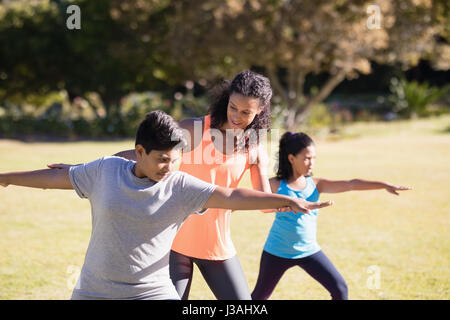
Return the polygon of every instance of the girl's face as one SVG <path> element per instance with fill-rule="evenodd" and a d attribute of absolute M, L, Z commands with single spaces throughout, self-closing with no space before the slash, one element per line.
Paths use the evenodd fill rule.
<path fill-rule="evenodd" d="M 304 149 L 295 156 L 291 154 L 288 155 L 288 160 L 290 161 L 294 174 L 302 175 L 304 176 L 311 175 L 313 169 L 316 156 L 316 151 L 314 145 L 310 145 Z"/>
<path fill-rule="evenodd" d="M 237 93 L 232 93 L 229 99 L 227 110 L 227 122 L 223 125 L 222 129 L 240 129 L 245 130 L 246 127 L 251 124 L 254 119 L 264 108 L 259 105 L 260 101 L 259 98 L 248 97 Z"/>

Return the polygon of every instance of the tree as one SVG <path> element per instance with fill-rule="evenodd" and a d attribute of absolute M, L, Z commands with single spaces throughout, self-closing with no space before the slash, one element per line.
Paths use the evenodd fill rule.
<path fill-rule="evenodd" d="M 17 0 L 0 2 L 0 99 L 31 94 L 43 94 L 56 90 L 66 89 L 70 97 L 83 96 L 90 92 L 99 92 L 109 113 L 119 114 L 120 98 L 133 91 L 162 90 L 189 80 L 215 81 L 219 78 L 228 78 L 245 68 L 253 67 L 269 76 L 276 94 L 287 109 L 287 127 L 291 128 L 305 118 L 312 107 L 322 101 L 345 79 L 349 79 L 371 72 L 371 61 L 382 63 L 400 63 L 406 68 L 413 66 L 421 59 L 431 60 L 436 68 L 448 69 L 450 64 L 450 38 L 449 5 L 447 0 L 379 0 L 375 3 L 367 0 L 319 0 L 315 1 L 273 0 L 95 0 Z M 68 30 L 66 26 L 66 7 L 73 3 L 81 8 L 81 30 Z M 305 79 L 311 74 L 326 74 L 329 78 L 316 90 L 306 90 Z"/>
<path fill-rule="evenodd" d="M 0 93 L 1 100 L 16 98 L 21 99 L 32 94 L 44 95 L 56 90 L 66 89 L 71 100 L 77 96 L 85 97 L 90 91 L 100 94 L 108 115 L 113 114 L 120 117 L 120 99 L 125 95 L 134 91 L 161 90 L 167 87 L 166 80 L 157 69 L 164 69 L 164 54 L 159 48 L 167 28 L 166 13 L 166 1 L 76 0 L 78 1 L 50 0 L 28 1 L 19 0 L 12 2 L 8 1 L 0 5 Z M 69 30 L 66 25 L 66 20 L 70 15 L 65 11 L 70 4 L 75 4 L 81 8 L 81 29 Z"/>
<path fill-rule="evenodd" d="M 401 63 L 405 68 L 415 65 L 422 58 L 431 59 L 436 67 L 449 68 L 449 14 L 447 1 L 415 0 L 402 1 L 380 0 L 375 7 L 369 7 L 373 2 L 358 0 L 325 0 L 313 1 L 269 0 L 208 0 L 195 2 L 182 0 L 176 2 L 172 28 L 169 34 L 173 61 L 178 61 L 181 70 L 195 78 L 215 79 L 219 76 L 228 76 L 244 68 L 255 66 L 261 68 L 269 77 L 277 94 L 288 109 L 287 127 L 292 128 L 306 117 L 310 108 L 322 101 L 345 79 L 350 79 L 371 72 L 370 60 L 382 63 Z M 316 92 L 305 92 L 305 79 L 308 74 L 328 73 L 329 77 Z"/>

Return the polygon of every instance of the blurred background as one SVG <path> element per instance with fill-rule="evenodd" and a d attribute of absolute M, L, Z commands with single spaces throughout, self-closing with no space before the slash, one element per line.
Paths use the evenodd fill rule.
<path fill-rule="evenodd" d="M 449 4 L 446 0 L 368 1 L 347 1 L 231 0 L 179 1 L 157 0 L 77 0 L 26 0 L 7 1 L 0 1 L 0 137 L 31 138 L 36 135 L 65 138 L 131 137 L 146 111 L 164 109 L 178 120 L 185 117 L 204 115 L 208 107 L 207 91 L 222 79 L 230 79 L 239 72 L 248 68 L 268 76 L 274 89 L 273 108 L 273 126 L 296 130 L 308 128 L 336 132 L 342 123 L 357 121 L 386 121 L 438 115 L 449 112 L 450 23 Z M 67 8 L 75 4 L 79 10 Z"/>
<path fill-rule="evenodd" d="M 81 163 L 134 147 L 133 135 L 146 112 L 161 109 L 178 119 L 206 115 L 210 101 L 208 93 L 213 86 L 245 69 L 251 69 L 269 77 L 274 91 L 272 102 L 272 129 L 306 131 L 317 142 L 316 176 L 334 179 L 364 178 L 412 186 L 414 190 L 402 193 L 398 198 L 381 191 L 325 195 L 321 200 L 335 199 L 335 206 L 322 210 L 318 230 L 319 243 L 347 281 L 351 299 L 450 299 L 450 187 L 450 23 L 449 2 L 445 0 L 377 0 L 373 1 L 327 0 L 305 1 L 281 0 L 1 0 L 0 5 L 0 172 L 43 168 L 49 163 Z M 36 190 L 11 186 L 0 191 L 0 299 L 68 299 L 82 265 L 90 234 L 89 202 L 78 199 L 75 193 L 58 190 Z M 274 215 L 251 212 L 235 212 L 232 218 L 232 236 L 251 291 L 256 281 L 262 248 Z M 300 269 L 287 271 L 274 293 L 272 299 L 329 299 L 328 293 Z M 191 299 L 215 299 L 196 269 L 191 294 Z M 272 147 L 270 156 L 273 170 L 277 149 Z M 251 187 L 247 174 L 240 186 Z"/>

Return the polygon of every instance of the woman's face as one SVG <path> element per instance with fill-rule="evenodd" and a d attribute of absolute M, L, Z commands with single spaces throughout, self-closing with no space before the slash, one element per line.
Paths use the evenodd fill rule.
<path fill-rule="evenodd" d="M 222 129 L 241 129 L 245 130 L 246 127 L 251 124 L 257 114 L 258 115 L 264 108 L 260 106 L 260 102 L 259 98 L 249 97 L 242 95 L 238 93 L 232 93 L 229 99 L 227 110 L 227 122 L 223 125 Z"/>

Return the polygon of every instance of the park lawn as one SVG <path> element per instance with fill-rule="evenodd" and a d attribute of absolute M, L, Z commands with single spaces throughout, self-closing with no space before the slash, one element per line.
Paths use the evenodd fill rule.
<path fill-rule="evenodd" d="M 334 199 L 334 206 L 322 209 L 318 219 L 318 239 L 322 248 L 347 281 L 350 299 L 450 299 L 450 245 L 449 238 L 450 188 L 447 183 L 450 179 L 450 116 L 431 119 L 385 123 L 357 123 L 342 128 L 340 139 L 316 140 L 317 156 L 314 176 L 335 179 L 360 178 L 385 181 L 414 187 L 413 191 L 405 191 L 398 197 L 382 190 L 320 195 L 322 200 Z M 39 190 L 11 186 L 0 191 L 0 299 L 69 299 L 76 277 L 82 265 L 91 230 L 89 202 L 81 199 L 72 191 L 54 190 Z M 48 163 L 59 162 L 80 163 L 132 147 L 134 141 L 45 143 L 25 143 L 9 140 L 0 140 L 0 172 L 42 168 Z M 238 211 L 232 215 L 231 233 L 251 291 L 254 286 L 258 272 L 260 255 L 273 219 L 273 214 Z M 295 267 L 286 272 L 270 299 L 330 299 L 327 291 L 300 269 Z M 196 268 L 190 295 L 190 299 L 215 299 Z M 240 186 L 251 186 L 248 173 Z"/>

